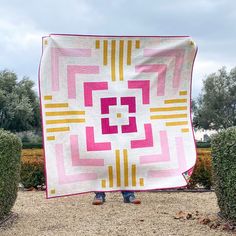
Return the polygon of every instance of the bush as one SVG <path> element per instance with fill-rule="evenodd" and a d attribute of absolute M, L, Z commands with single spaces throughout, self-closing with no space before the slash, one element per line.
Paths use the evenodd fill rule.
<path fill-rule="evenodd" d="M 23 149 L 29 149 L 38 148 L 39 149 L 43 147 L 43 144 L 41 143 L 29 143 L 25 142 L 27 143 L 23 142 L 22 145 L 23 145 Z"/>
<path fill-rule="evenodd" d="M 20 173 L 21 178 L 21 182 L 24 186 L 26 188 L 34 187 L 35 188 L 40 185 L 41 186 L 45 184 L 44 167 L 44 163 L 43 150 L 41 149 L 26 149 L 22 151 L 21 164 L 21 175 Z"/>
<path fill-rule="evenodd" d="M 27 131 L 17 132 L 16 135 L 20 138 L 23 143 L 42 143 L 42 133 L 37 131 L 37 132 L 33 130 L 29 131 Z"/>
<path fill-rule="evenodd" d="M 23 145 L 23 149 L 40 148 L 42 148 L 42 136 L 41 132 L 31 131 L 22 131 L 24 132 L 19 132 L 15 134 L 21 139 Z"/>
<path fill-rule="evenodd" d="M 209 149 L 204 148 L 200 149 L 201 148 L 197 149 L 197 159 L 196 164 L 194 170 L 187 187 L 191 189 L 196 187 L 198 185 L 202 186 L 207 189 L 211 189 L 212 185 L 212 163 L 211 150 Z"/>
<path fill-rule="evenodd" d="M 44 162 L 43 149 L 23 149 L 22 153 L 21 162 L 22 167 L 21 170 L 21 181 L 23 185 L 27 188 L 33 187 L 37 188 L 38 184 L 41 186 L 45 184 L 44 167 Z M 198 185 L 202 186 L 207 189 L 210 189 L 212 185 L 212 164 L 211 149 L 201 148 L 203 149 L 197 148 L 197 160 L 196 165 L 187 187 L 192 189 Z"/>
<path fill-rule="evenodd" d="M 9 213 L 13 206 L 17 197 L 18 186 L 20 177 L 20 162 L 21 146 L 21 142 L 19 138 L 8 131 L 0 130 L 0 219 L 7 215 Z"/>
<path fill-rule="evenodd" d="M 215 135 L 212 140 L 212 145 L 213 167 L 213 173 L 215 189 L 215 192 L 218 200 L 218 204 L 220 208 L 221 214 L 225 219 L 236 221 L 236 127 L 232 127 Z"/>
<path fill-rule="evenodd" d="M 211 147 L 211 143 L 209 142 L 200 142 L 199 140 L 196 144 L 197 148 L 210 148 Z"/>

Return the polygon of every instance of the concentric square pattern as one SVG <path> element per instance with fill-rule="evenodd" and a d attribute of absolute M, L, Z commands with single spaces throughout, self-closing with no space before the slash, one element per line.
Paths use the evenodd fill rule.
<path fill-rule="evenodd" d="M 47 177 L 47 197 L 54 197 L 93 191 L 142 190 L 172 188 L 186 185 L 196 160 L 196 153 L 191 123 L 190 108 L 191 76 L 196 47 L 190 37 L 119 37 L 64 35 L 51 35 L 43 38 L 43 51 L 40 69 L 40 88 Z"/>

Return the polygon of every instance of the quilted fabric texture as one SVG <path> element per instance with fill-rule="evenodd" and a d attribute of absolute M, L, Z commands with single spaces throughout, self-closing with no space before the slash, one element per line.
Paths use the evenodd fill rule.
<path fill-rule="evenodd" d="M 51 35 L 43 38 L 43 50 L 39 73 L 39 78 L 45 154 L 47 183 L 47 198 L 93 191 L 138 190 L 145 190 L 171 188 L 185 186 L 190 176 L 196 160 L 196 153 L 190 113 L 191 83 L 191 77 L 194 59 L 196 54 L 196 46 L 190 37 L 169 37 L 91 36 L 69 35 Z"/>

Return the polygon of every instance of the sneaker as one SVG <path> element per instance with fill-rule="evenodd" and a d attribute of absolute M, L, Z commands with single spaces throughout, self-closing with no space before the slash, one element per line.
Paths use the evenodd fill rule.
<path fill-rule="evenodd" d="M 136 198 L 135 196 L 130 196 L 126 198 L 124 198 L 124 203 L 141 204 L 141 200 Z"/>
<path fill-rule="evenodd" d="M 104 198 L 101 196 L 97 197 L 96 195 L 92 203 L 94 205 L 101 205 L 105 202 L 105 198 Z"/>

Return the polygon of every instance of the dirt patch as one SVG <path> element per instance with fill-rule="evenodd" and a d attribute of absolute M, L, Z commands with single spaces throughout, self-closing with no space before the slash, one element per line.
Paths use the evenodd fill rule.
<path fill-rule="evenodd" d="M 229 235 L 234 233 L 218 228 L 211 228 L 206 224 L 201 224 L 198 220 L 192 219 L 175 219 L 177 214 L 181 211 L 193 214 L 197 212 L 202 217 L 211 215 L 216 216 L 219 211 L 216 199 L 215 194 L 211 192 L 202 193 L 170 192 L 149 192 L 137 193 L 136 196 L 142 200 L 142 205 L 124 204 L 120 193 L 108 193 L 105 204 L 101 206 L 94 206 L 91 204 L 94 194 L 85 194 L 76 196 L 45 200 L 45 192 L 19 192 L 18 198 L 13 210 L 18 215 L 18 219 L 10 226 L 4 230 L 0 228 L 0 235 L 4 236 L 21 235 L 89 235 L 151 235 L 192 235 L 196 236 L 200 235 L 215 236 Z"/>

